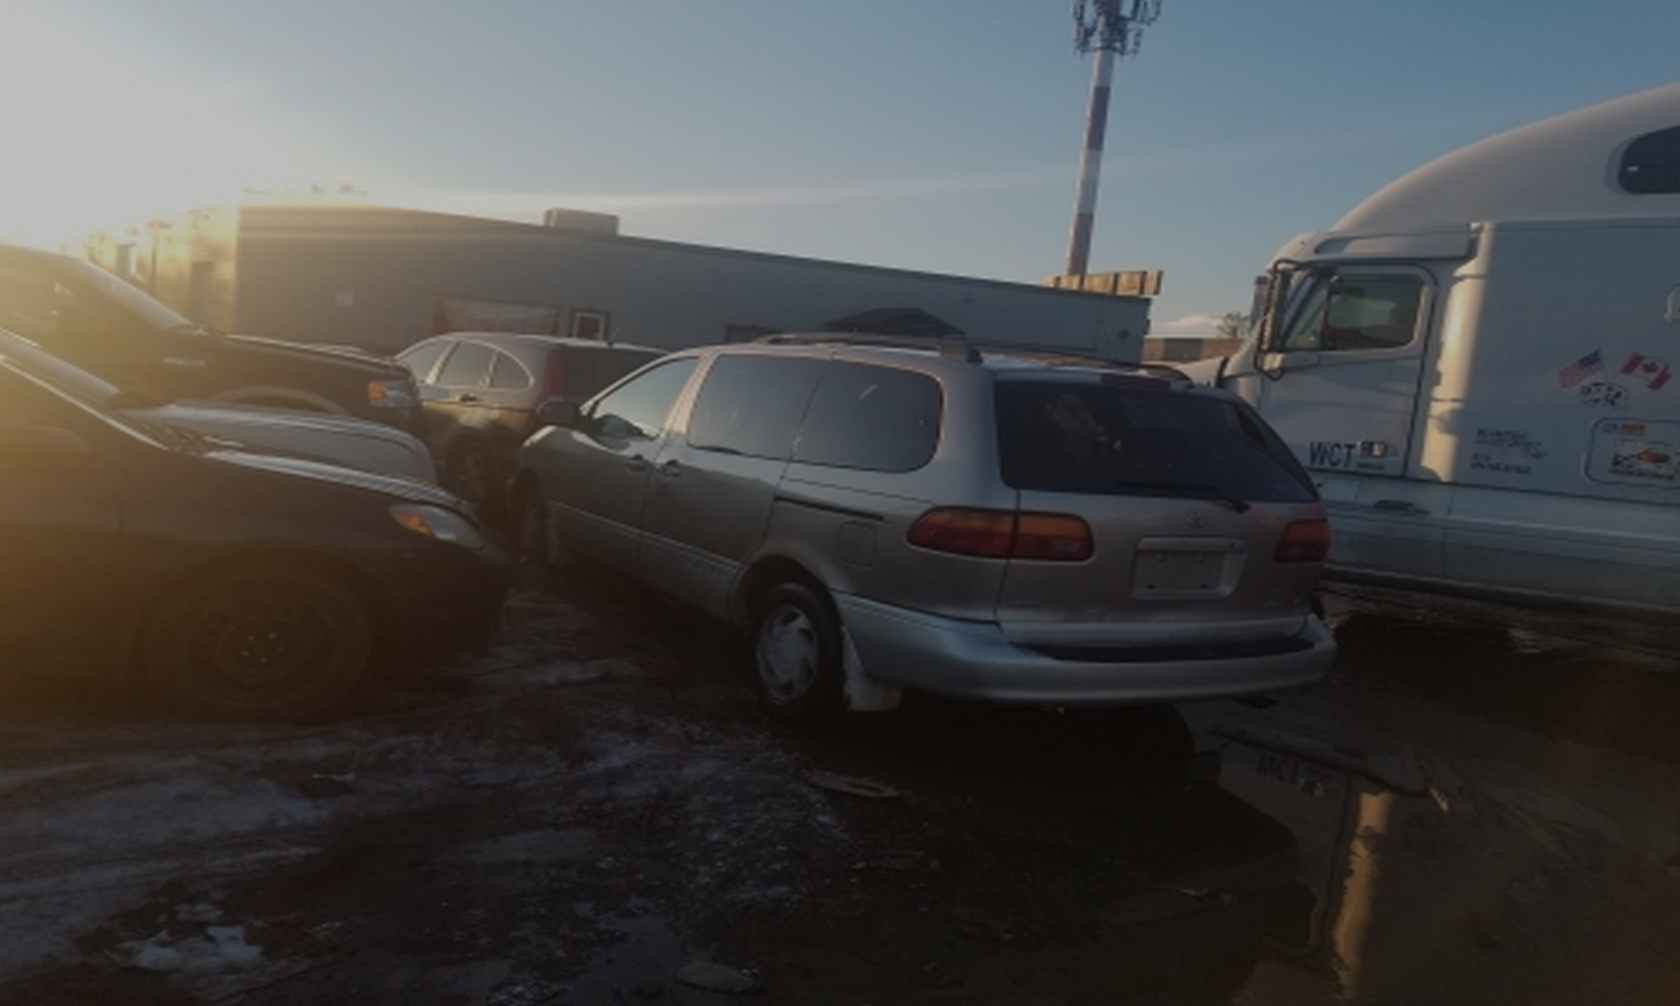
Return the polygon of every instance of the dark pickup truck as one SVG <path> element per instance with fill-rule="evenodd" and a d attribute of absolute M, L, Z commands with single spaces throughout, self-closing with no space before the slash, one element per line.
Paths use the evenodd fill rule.
<path fill-rule="evenodd" d="M 391 361 L 351 350 L 215 332 L 181 315 L 129 283 L 86 262 L 39 250 L 0 245 L 0 325 L 113 384 L 168 400 L 193 399 L 344 414 L 382 422 L 418 435 L 425 433 L 418 393 L 409 370 Z"/>

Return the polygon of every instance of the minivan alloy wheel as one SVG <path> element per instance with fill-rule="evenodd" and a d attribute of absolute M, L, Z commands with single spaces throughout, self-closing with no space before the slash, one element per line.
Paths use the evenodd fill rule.
<path fill-rule="evenodd" d="M 761 622 L 756 645 L 757 668 L 768 698 L 774 703 L 785 703 L 799 698 L 807 692 L 816 678 L 821 658 L 821 646 L 816 627 L 808 616 L 796 606 L 784 603 L 771 610 Z"/>

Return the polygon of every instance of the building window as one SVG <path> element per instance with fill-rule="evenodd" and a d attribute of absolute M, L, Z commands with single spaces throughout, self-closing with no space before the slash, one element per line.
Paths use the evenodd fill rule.
<path fill-rule="evenodd" d="M 451 332 L 500 332 L 534 334 L 556 334 L 560 310 L 551 306 L 492 301 L 463 298 L 446 298 L 438 301 L 434 311 L 433 334 L 443 334 Z"/>
<path fill-rule="evenodd" d="M 610 316 L 607 312 L 587 309 L 576 309 L 571 314 L 569 335 L 574 338 L 595 341 L 608 341 Z"/>

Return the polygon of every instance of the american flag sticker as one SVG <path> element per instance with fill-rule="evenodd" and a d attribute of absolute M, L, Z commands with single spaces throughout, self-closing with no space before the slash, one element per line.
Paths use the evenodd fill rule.
<path fill-rule="evenodd" d="M 1633 375 L 1636 379 L 1644 381 L 1650 390 L 1658 390 L 1668 383 L 1672 376 L 1671 368 L 1664 360 L 1647 357 L 1638 353 L 1632 353 L 1619 371 L 1622 375 Z"/>
<path fill-rule="evenodd" d="M 1596 350 L 1561 369 L 1558 376 L 1560 388 L 1569 389 L 1578 385 L 1587 378 L 1602 371 L 1603 367 L 1602 354 L 1600 350 Z"/>

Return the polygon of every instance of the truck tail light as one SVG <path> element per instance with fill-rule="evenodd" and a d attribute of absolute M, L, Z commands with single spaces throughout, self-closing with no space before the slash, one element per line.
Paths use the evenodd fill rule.
<path fill-rule="evenodd" d="M 564 353 L 557 351 L 549 353 L 547 358 L 544 385 L 543 398 L 557 398 L 563 396 L 565 369 L 565 362 Z"/>
<path fill-rule="evenodd" d="M 1329 524 L 1325 519 L 1294 521 L 1286 526 L 1277 548 L 1275 557 L 1278 562 L 1290 563 L 1307 562 L 1322 562 L 1328 556 L 1331 540 Z"/>
<path fill-rule="evenodd" d="M 912 525 L 908 537 L 911 544 L 937 551 L 991 558 L 1013 558 L 1052 561 L 1085 561 L 1094 553 L 1094 544 L 1088 524 L 1076 515 L 1028 513 L 961 508 L 937 508 L 927 512 Z"/>

